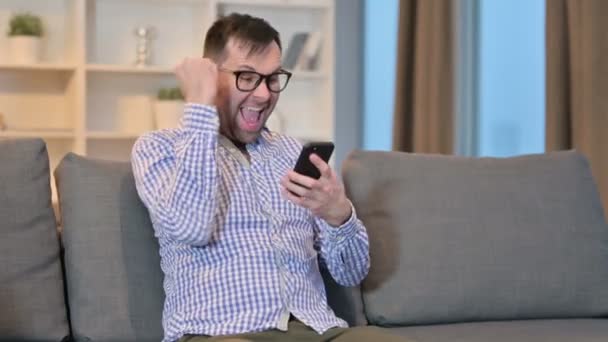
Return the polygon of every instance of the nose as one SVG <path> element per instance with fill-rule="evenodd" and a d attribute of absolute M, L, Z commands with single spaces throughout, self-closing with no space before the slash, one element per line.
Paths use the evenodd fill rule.
<path fill-rule="evenodd" d="M 253 94 L 254 98 L 262 100 L 268 100 L 271 94 L 266 83 L 265 79 L 254 89 Z"/>

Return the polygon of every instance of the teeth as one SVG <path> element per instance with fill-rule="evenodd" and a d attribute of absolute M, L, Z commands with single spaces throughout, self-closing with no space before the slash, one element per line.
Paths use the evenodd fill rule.
<path fill-rule="evenodd" d="M 246 110 L 255 111 L 261 112 L 263 109 L 264 108 L 249 107 L 245 107 Z"/>
<path fill-rule="evenodd" d="M 260 120 L 262 113 L 262 112 L 264 108 L 259 108 L 246 106 L 242 106 L 244 107 L 241 107 L 241 115 L 242 115 L 246 118 L 245 114 L 242 111 L 244 110 L 250 112 L 257 112 L 257 116 L 256 120 Z"/>

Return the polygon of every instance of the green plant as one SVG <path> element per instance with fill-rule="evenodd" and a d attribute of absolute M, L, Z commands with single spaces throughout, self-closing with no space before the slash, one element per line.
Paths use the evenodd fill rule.
<path fill-rule="evenodd" d="M 179 88 L 178 87 L 175 87 L 171 88 L 163 88 L 159 89 L 157 96 L 157 99 L 162 101 L 163 100 L 169 101 L 170 100 L 182 100 L 184 99 L 182 94 Z"/>
<path fill-rule="evenodd" d="M 8 35 L 11 36 L 30 36 L 41 37 L 43 34 L 43 28 L 41 19 L 38 16 L 27 13 L 21 13 L 13 16 L 10 21 Z"/>

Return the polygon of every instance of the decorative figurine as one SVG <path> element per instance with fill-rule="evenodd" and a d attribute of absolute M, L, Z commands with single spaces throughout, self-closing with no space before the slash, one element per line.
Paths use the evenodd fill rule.
<path fill-rule="evenodd" d="M 152 49 L 151 42 L 156 36 L 156 29 L 151 26 L 141 26 L 135 28 L 134 32 L 137 40 L 135 66 L 140 67 L 145 67 L 151 64 L 152 56 Z"/>

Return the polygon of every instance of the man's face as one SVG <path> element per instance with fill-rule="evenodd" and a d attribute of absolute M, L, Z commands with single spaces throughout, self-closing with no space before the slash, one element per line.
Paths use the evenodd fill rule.
<path fill-rule="evenodd" d="M 269 91 L 265 81 L 261 82 L 257 88 L 247 93 L 236 88 L 236 75 L 225 71 L 218 71 L 218 82 L 217 105 L 220 118 L 220 132 L 230 139 L 246 143 L 254 142 L 259 135 L 267 120 L 274 108 L 279 97 L 278 93 Z M 231 38 L 226 46 L 224 62 L 217 66 L 222 69 L 237 71 L 254 71 L 266 75 L 281 70 L 281 52 L 278 46 L 274 41 L 261 52 L 248 56 L 249 49 Z"/>

